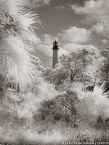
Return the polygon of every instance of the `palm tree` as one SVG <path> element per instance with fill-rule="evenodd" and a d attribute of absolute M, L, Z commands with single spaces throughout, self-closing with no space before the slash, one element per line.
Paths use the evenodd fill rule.
<path fill-rule="evenodd" d="M 21 87 L 19 88 L 25 89 L 27 85 L 31 83 L 34 78 L 36 74 L 35 63 L 35 55 L 34 57 L 31 53 L 32 50 L 33 52 L 33 46 L 37 41 L 37 36 L 34 31 L 35 26 L 36 25 L 34 24 L 39 22 L 37 14 L 32 14 L 32 12 L 27 10 L 26 7 L 26 1 L 22 0 L 0 0 L 0 76 L 4 76 L 2 77 L 6 79 L 3 79 L 2 80 L 2 85 L 4 84 L 4 80 L 6 81 L 7 80 L 12 79 Z"/>

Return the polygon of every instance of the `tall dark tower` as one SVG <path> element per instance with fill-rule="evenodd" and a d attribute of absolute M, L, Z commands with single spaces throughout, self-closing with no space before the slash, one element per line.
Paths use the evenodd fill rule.
<path fill-rule="evenodd" d="M 53 53 L 53 57 L 52 68 L 56 67 L 55 66 L 58 62 L 58 53 L 59 47 L 58 46 L 58 42 L 56 42 L 56 39 L 53 43 L 53 49 L 52 47 Z"/>

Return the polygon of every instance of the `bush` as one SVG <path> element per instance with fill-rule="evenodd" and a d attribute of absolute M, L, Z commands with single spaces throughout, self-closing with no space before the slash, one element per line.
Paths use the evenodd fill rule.
<path fill-rule="evenodd" d="M 40 118 L 40 121 L 51 122 L 55 124 L 56 123 L 60 122 L 64 122 L 68 124 L 75 125 L 73 126 L 77 127 L 75 123 L 76 121 L 76 117 L 77 113 L 75 108 L 75 104 L 79 101 L 76 94 L 70 90 L 67 90 L 67 92 L 62 92 L 55 98 L 51 100 L 45 101 L 44 100 L 42 104 L 41 102 L 41 107 L 38 112 L 39 112 L 38 115 L 34 116 L 37 122 L 37 118 Z"/>
<path fill-rule="evenodd" d="M 90 125 L 94 127 L 96 123 L 99 116 L 100 116 L 104 119 L 109 118 L 109 100 L 107 96 L 108 95 L 102 92 L 104 92 L 102 88 L 103 88 L 103 86 L 99 87 L 100 86 L 95 86 L 93 91 L 83 91 L 82 86 L 78 86 L 79 88 L 74 87 L 75 92 L 76 92 L 79 99 L 79 101 L 76 105 L 76 109 L 78 113 L 79 114 L 81 119 L 85 122 L 86 122 Z"/>

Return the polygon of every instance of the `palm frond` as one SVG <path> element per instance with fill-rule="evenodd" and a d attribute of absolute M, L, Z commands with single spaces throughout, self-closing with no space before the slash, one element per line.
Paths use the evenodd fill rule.
<path fill-rule="evenodd" d="M 29 84 L 30 84 L 32 79 L 35 77 L 36 73 L 35 65 L 34 61 L 35 61 L 34 57 L 31 55 L 29 51 L 32 50 L 33 50 L 33 44 L 35 44 L 36 43 L 38 38 L 34 31 L 35 23 L 39 22 L 37 14 L 33 14 L 30 12 L 26 12 L 25 6 L 25 2 L 22 0 L 0 0 L 0 45 L 1 43 L 0 52 L 0 70 L 1 74 L 6 74 L 4 75 L 8 78 L 12 78 L 23 88 Z"/>
<path fill-rule="evenodd" d="M 15 17 L 25 11 L 25 6 L 26 4 L 24 0 L 0 0 L 0 13 L 6 13 L 6 12 L 10 14 L 11 16 L 15 16 Z"/>

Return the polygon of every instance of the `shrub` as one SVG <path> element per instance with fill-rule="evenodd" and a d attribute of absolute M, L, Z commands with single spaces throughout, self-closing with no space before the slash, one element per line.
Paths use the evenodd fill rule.
<path fill-rule="evenodd" d="M 76 109 L 78 113 L 79 114 L 81 119 L 86 122 L 93 126 L 95 126 L 95 125 L 97 121 L 98 116 L 100 116 L 105 119 L 109 117 L 109 98 L 108 100 L 107 95 L 106 93 L 102 93 L 104 92 L 103 90 L 103 86 L 99 87 L 101 86 L 95 86 L 93 91 L 83 91 L 82 86 L 78 86 L 78 88 L 73 88 L 77 94 L 78 98 L 79 98 L 79 102 L 76 105 Z"/>
<path fill-rule="evenodd" d="M 34 115 L 34 119 L 35 117 L 37 121 L 37 118 L 41 118 L 39 119 L 41 120 L 54 123 L 63 122 L 64 122 L 71 125 L 75 125 L 75 127 L 78 127 L 75 124 L 76 120 L 76 115 L 77 115 L 76 113 L 75 104 L 79 101 L 76 94 L 70 90 L 67 90 L 67 92 L 62 92 L 58 94 L 56 98 L 52 99 L 53 100 L 43 101 L 41 104 L 41 109 L 40 107 L 38 116 L 36 113 L 36 118 Z"/>

